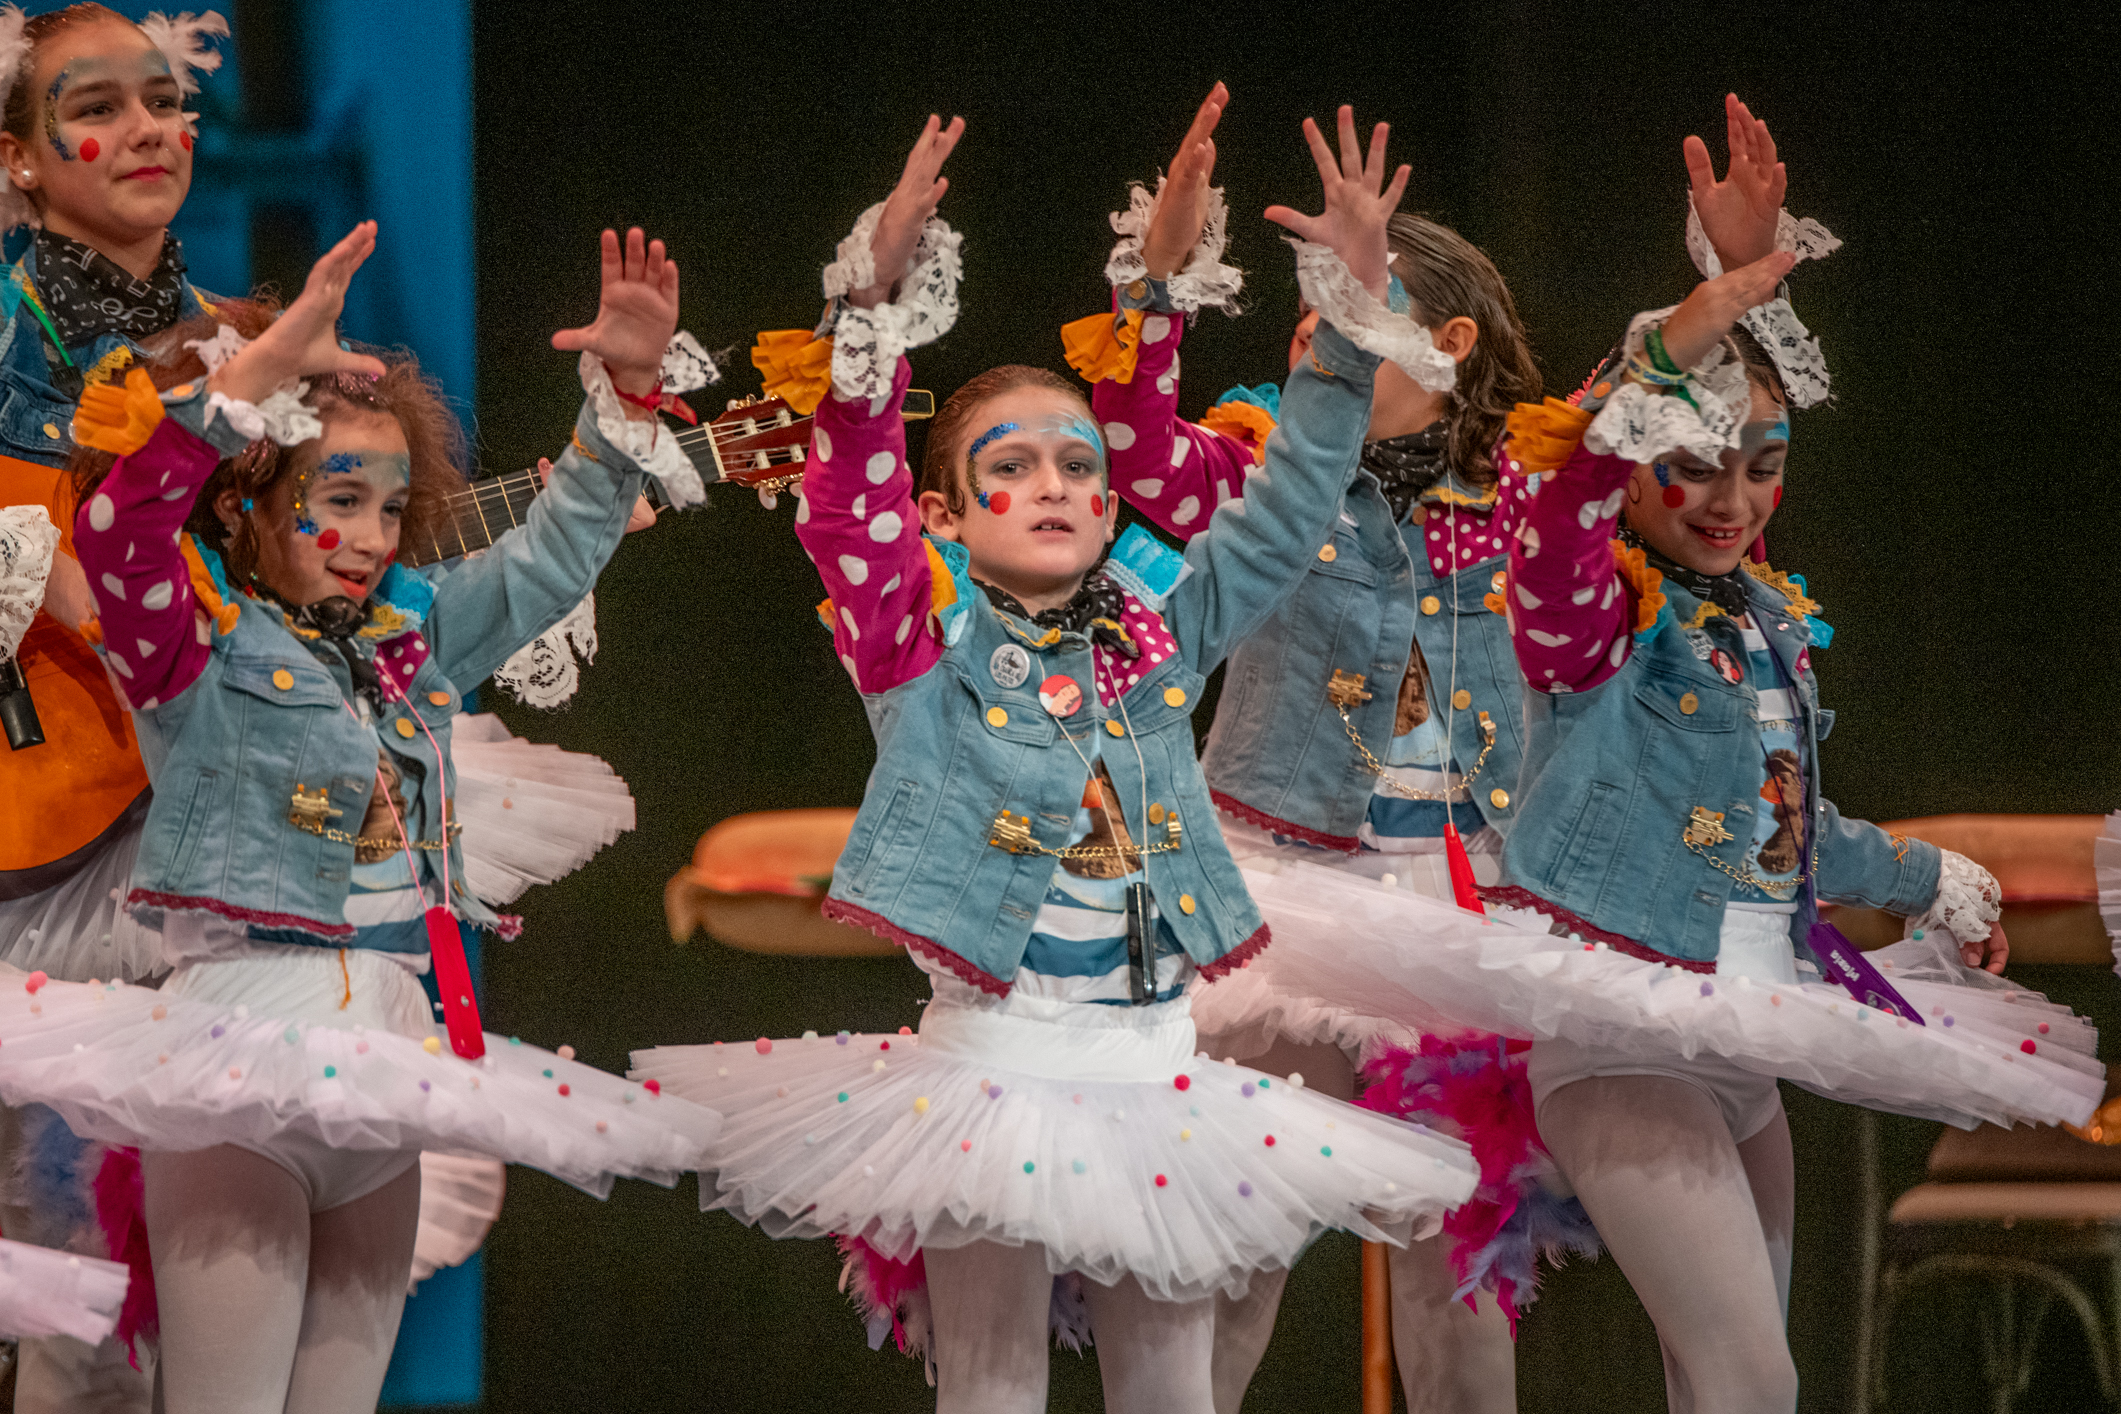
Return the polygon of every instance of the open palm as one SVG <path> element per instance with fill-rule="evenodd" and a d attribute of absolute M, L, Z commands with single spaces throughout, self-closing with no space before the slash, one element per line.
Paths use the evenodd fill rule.
<path fill-rule="evenodd" d="M 1312 217 L 1285 206 L 1269 207 L 1264 216 L 1305 240 L 1333 248 L 1352 273 L 1376 298 L 1384 299 L 1388 289 L 1386 223 L 1396 209 L 1410 177 L 1410 166 L 1400 165 L 1388 186 L 1384 184 L 1385 154 L 1390 125 L 1376 124 L 1366 158 L 1358 142 L 1351 107 L 1343 104 L 1338 113 L 1339 159 L 1334 157 L 1314 120 L 1305 118 L 1303 128 L 1324 186 L 1324 212 Z"/>
<path fill-rule="evenodd" d="M 1778 218 L 1787 192 L 1786 167 L 1777 160 L 1776 147 L 1765 122 L 1754 117 L 1734 93 L 1726 96 L 1727 135 L 1730 158 L 1725 178 L 1718 180 L 1706 144 L 1697 136 L 1686 137 L 1683 148 L 1690 175 L 1694 204 L 1703 228 L 1727 272 L 1755 262 L 1773 251 Z"/>
<path fill-rule="evenodd" d="M 590 326 L 558 331 L 551 337 L 554 349 L 591 352 L 604 363 L 617 387 L 642 396 L 659 383 L 663 355 L 677 327 L 679 287 L 678 263 L 668 258 L 662 240 L 646 241 L 640 228 L 629 229 L 623 245 L 615 232 L 607 229 L 601 236 L 601 292 L 597 317 Z"/>
<path fill-rule="evenodd" d="M 950 181 L 940 176 L 940 169 L 964 132 L 964 118 L 956 116 L 946 128 L 937 115 L 930 115 L 908 158 L 900 179 L 886 201 L 871 240 L 875 284 L 849 293 L 849 300 L 859 308 L 872 308 L 888 299 L 892 288 L 906 273 L 928 218 L 933 215 Z"/>
<path fill-rule="evenodd" d="M 303 378 L 344 372 L 379 377 L 386 371 L 380 360 L 340 348 L 337 326 L 352 277 L 375 248 L 378 228 L 374 220 L 358 224 L 313 266 L 300 295 L 261 335 L 227 362 L 210 381 L 210 386 L 234 399 L 258 404 L 284 384 Z"/>
<path fill-rule="evenodd" d="M 1164 181 L 1141 252 L 1148 275 L 1161 281 L 1181 269 L 1201 237 L 1208 210 L 1208 193 L 1216 157 L 1213 132 L 1228 103 L 1228 90 L 1219 81 L 1197 112 Z"/>

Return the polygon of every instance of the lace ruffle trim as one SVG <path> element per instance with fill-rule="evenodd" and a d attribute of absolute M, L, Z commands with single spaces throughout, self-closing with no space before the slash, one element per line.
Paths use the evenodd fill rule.
<path fill-rule="evenodd" d="M 1927 911 L 1909 920 L 1909 930 L 1942 928 L 1962 943 L 1983 941 L 1989 936 L 1993 924 L 2000 916 L 2002 900 L 2000 884 L 1990 872 L 1966 856 L 1942 849 L 1937 892 Z"/>
<path fill-rule="evenodd" d="M 210 427 L 217 414 L 248 442 L 268 438 L 279 446 L 291 447 L 323 435 L 322 421 L 300 400 L 309 391 L 307 382 L 291 381 L 280 386 L 261 403 L 254 404 L 216 392 L 209 392 L 204 423 Z M 231 326 L 221 325 L 211 339 L 185 341 L 184 347 L 197 352 L 210 378 L 250 343 Z"/>
<path fill-rule="evenodd" d="M 495 681 L 526 705 L 553 710 L 565 704 L 578 689 L 580 666 L 592 663 L 597 649 L 594 596 L 592 592 L 554 626 L 513 654 L 495 675 Z"/>
<path fill-rule="evenodd" d="M 898 294 L 892 301 L 864 311 L 845 302 L 844 295 L 876 285 L 872 240 L 883 210 L 881 202 L 864 212 L 824 273 L 824 292 L 832 304 L 827 317 L 833 339 L 831 373 L 834 392 L 843 400 L 866 399 L 873 403 L 889 394 L 900 355 L 936 340 L 954 325 L 959 309 L 957 290 L 962 268 L 960 252 L 962 237 L 937 217 L 928 219 L 907 271 L 898 281 Z"/>
<path fill-rule="evenodd" d="M 602 361 L 586 349 L 580 357 L 579 372 L 583 387 L 590 400 L 600 434 L 661 484 L 673 507 L 681 509 L 705 500 L 704 484 L 696 466 L 658 419 L 636 420 L 629 417 Z M 666 349 L 661 368 L 665 391 L 689 392 L 719 378 L 713 362 L 688 332 L 678 331 Z"/>
<path fill-rule="evenodd" d="M 1740 321 L 1777 363 L 1794 407 L 1809 408 L 1826 400 L 1830 393 L 1830 381 L 1821 349 L 1785 298 L 1778 298 L 1747 312 Z M 1796 219 L 1785 209 L 1778 214 L 1775 249 L 1795 253 L 1799 260 L 1824 259 L 1844 243 L 1813 218 Z M 1685 241 L 1694 264 L 1708 280 L 1724 274 L 1721 262 L 1704 230 L 1690 196 Z"/>
<path fill-rule="evenodd" d="M 1290 238 L 1296 253 L 1298 280 L 1303 298 L 1357 347 L 1395 363 L 1428 392 L 1447 393 L 1456 386 L 1457 363 L 1435 347 L 1429 331 L 1409 316 L 1394 313 L 1363 286 L 1331 247 Z"/>
<path fill-rule="evenodd" d="M 60 533 L 41 504 L 0 507 L 0 662 L 12 660 L 42 603 Z"/>
<path fill-rule="evenodd" d="M 1241 312 L 1238 299 L 1243 283 L 1242 270 L 1221 261 L 1227 246 L 1227 208 L 1222 188 L 1212 188 L 1199 240 L 1183 267 L 1164 281 L 1171 306 L 1189 315 L 1211 306 L 1233 317 Z M 1168 178 L 1160 176 L 1154 196 L 1140 183 L 1131 184 L 1129 209 L 1110 214 L 1111 226 L 1119 236 L 1105 269 L 1106 280 L 1116 289 L 1148 275 L 1141 251 Z"/>
<path fill-rule="evenodd" d="M 1725 450 L 1739 446 L 1740 430 L 1751 408 L 1751 388 L 1743 366 L 1726 345 L 1719 343 L 1702 362 L 1687 372 L 1687 388 L 1694 400 L 1653 392 L 1637 383 L 1623 383 L 1599 411 L 1584 435 L 1584 445 L 1593 452 L 1644 464 L 1682 447 L 1709 462 L 1717 462 Z M 1630 353 L 1642 357 L 1646 330 L 1663 325 L 1677 306 L 1638 314 L 1630 323 L 1625 346 Z"/>

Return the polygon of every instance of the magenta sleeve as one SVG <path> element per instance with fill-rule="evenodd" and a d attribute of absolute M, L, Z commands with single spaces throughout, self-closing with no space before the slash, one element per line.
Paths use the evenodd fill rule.
<path fill-rule="evenodd" d="M 199 678 L 210 656 L 206 626 L 197 613 L 187 567 L 176 540 L 200 490 L 220 460 L 220 452 L 166 416 L 142 448 L 118 459 L 107 478 L 78 513 L 74 537 L 77 554 L 96 600 L 106 659 L 132 704 L 144 710 L 169 702 Z"/>
<path fill-rule="evenodd" d="M 1092 389 L 1092 406 L 1109 446 L 1111 487 L 1163 530 L 1186 540 L 1206 529 L 1216 507 L 1242 495 L 1245 478 L 1256 467 L 1251 450 L 1238 440 L 1178 418 L 1179 349 L 1185 322 L 1182 316 L 1150 312 L 1144 319 L 1136 366 L 1131 382 L 1102 381 Z"/>
<path fill-rule="evenodd" d="M 1526 509 L 1523 530 L 1511 548 L 1507 588 L 1509 621 L 1519 662 L 1529 682 L 1538 690 L 1585 690 L 1604 682 L 1625 662 L 1632 647 L 1630 596 L 1617 570 L 1609 543 L 1614 534 L 1633 464 L 1619 458 L 1592 453 L 1580 446 L 1558 473 L 1546 477 Z"/>
<path fill-rule="evenodd" d="M 910 365 L 901 357 L 888 397 L 845 401 L 830 391 L 817 409 L 795 532 L 830 594 L 835 647 L 860 692 L 881 693 L 922 675 L 940 659 L 943 648 L 930 623 L 932 575 L 907 462 L 901 406 L 910 378 Z"/>

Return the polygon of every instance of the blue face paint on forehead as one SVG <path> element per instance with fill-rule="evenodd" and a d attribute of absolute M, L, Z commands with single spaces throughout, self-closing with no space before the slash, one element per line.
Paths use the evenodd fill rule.
<path fill-rule="evenodd" d="M 403 453 L 367 451 L 336 452 L 323 460 L 317 473 L 322 476 L 357 475 L 386 491 L 408 486 L 410 477 L 409 456 Z"/>
<path fill-rule="evenodd" d="M 1099 430 L 1095 424 L 1078 413 L 1048 424 L 1047 430 L 1065 437 L 1071 437 L 1085 442 L 1095 449 L 1101 460 L 1105 457 L 1105 446 Z"/>
<path fill-rule="evenodd" d="M 1021 430 L 1020 425 L 1013 422 L 1005 422 L 994 426 L 974 440 L 967 454 L 968 462 L 975 460 L 988 445 L 1012 432 Z"/>

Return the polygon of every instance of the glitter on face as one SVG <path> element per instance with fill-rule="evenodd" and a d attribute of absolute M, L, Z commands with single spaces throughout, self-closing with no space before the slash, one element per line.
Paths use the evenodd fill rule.
<path fill-rule="evenodd" d="M 1021 430 L 1019 424 L 1012 422 L 1005 422 L 995 426 L 975 439 L 968 452 L 968 462 L 975 461 L 982 450 L 995 441 L 1009 433 Z"/>

